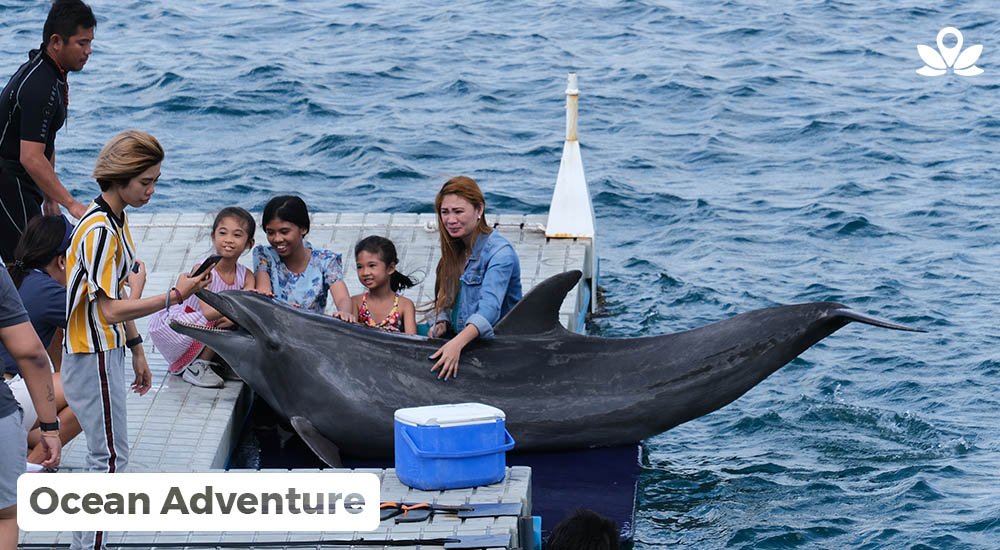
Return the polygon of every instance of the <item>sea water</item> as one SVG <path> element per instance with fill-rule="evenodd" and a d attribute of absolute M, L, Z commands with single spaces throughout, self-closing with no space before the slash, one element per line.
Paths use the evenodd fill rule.
<path fill-rule="evenodd" d="M 636 548 L 996 548 L 1000 539 L 1000 350 L 1000 200 L 996 191 L 1000 162 L 1000 29 L 995 2 L 792 1 L 662 2 L 534 2 L 108 1 L 92 2 L 99 20 L 93 55 L 83 72 L 70 75 L 70 120 L 58 136 L 58 174 L 78 199 L 97 194 L 89 172 L 102 143 L 122 128 L 143 128 L 160 138 L 168 153 L 150 210 L 213 210 L 233 203 L 257 210 L 275 193 L 299 192 L 315 211 L 431 212 L 434 193 L 449 176 L 465 173 L 482 183 L 491 212 L 546 213 L 564 137 L 565 74 L 574 70 L 580 77 L 580 141 L 597 219 L 603 302 L 587 330 L 600 336 L 629 337 L 685 330 L 763 306 L 834 299 L 861 311 L 929 330 L 917 335 L 852 324 L 815 346 L 728 407 L 645 441 L 636 522 Z M 46 2 L 0 0 L 0 72 L 5 80 L 39 42 Z M 937 32 L 950 25 L 963 33 L 962 51 L 981 43 L 980 76 L 920 76 L 919 43 L 938 51 Z M 958 47 L 952 35 L 942 47 Z"/>

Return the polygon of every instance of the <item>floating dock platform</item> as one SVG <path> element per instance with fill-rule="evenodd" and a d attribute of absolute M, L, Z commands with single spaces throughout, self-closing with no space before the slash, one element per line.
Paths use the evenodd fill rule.
<path fill-rule="evenodd" d="M 427 492 L 413 489 L 401 484 L 392 469 L 356 471 L 377 473 L 381 480 L 382 501 L 428 502 L 440 504 L 493 503 L 520 503 L 521 515 L 468 519 L 434 515 L 428 522 L 396 524 L 392 519 L 384 521 L 376 531 L 351 533 L 201 532 L 158 532 L 108 533 L 108 543 L 149 544 L 168 544 L 197 543 L 198 548 L 245 548 L 375 548 L 440 549 L 440 544 L 353 546 L 331 542 L 363 539 L 393 541 L 449 537 L 484 544 L 476 548 L 531 549 L 531 469 L 513 466 L 500 484 L 469 489 Z M 129 472 L 218 472 L 222 475 L 241 432 L 248 407 L 249 390 L 240 382 L 229 382 L 221 389 L 198 388 L 166 373 L 167 365 L 148 337 L 147 318 L 136 322 L 146 341 L 145 349 L 154 380 L 153 389 L 145 396 L 128 393 L 128 428 L 131 451 Z M 404 293 L 418 304 L 428 302 L 433 296 L 435 267 L 440 253 L 435 214 L 351 214 L 314 213 L 308 238 L 311 245 L 343 254 L 345 280 L 352 295 L 364 290 L 354 273 L 353 245 L 366 235 L 377 234 L 393 239 L 400 255 L 399 269 L 422 282 Z M 559 315 L 568 329 L 582 332 L 591 297 L 593 254 L 592 239 L 546 239 L 543 216 L 492 214 L 487 216 L 495 228 L 512 242 L 520 258 L 524 292 L 551 275 L 573 269 L 584 270 L 584 281 L 566 297 Z M 166 292 L 180 272 L 189 270 L 211 252 L 210 235 L 214 213 L 197 214 L 168 212 L 149 214 L 129 212 L 130 225 L 140 258 L 148 265 L 147 295 Z M 83 471 L 87 447 L 81 435 L 64 447 L 62 471 Z M 21 532 L 21 544 L 67 547 L 71 535 L 67 532 Z M 267 243 L 262 230 L 257 232 L 256 244 Z M 249 251 L 241 261 L 252 269 Z M 302 541 L 329 541 L 307 545 Z"/>

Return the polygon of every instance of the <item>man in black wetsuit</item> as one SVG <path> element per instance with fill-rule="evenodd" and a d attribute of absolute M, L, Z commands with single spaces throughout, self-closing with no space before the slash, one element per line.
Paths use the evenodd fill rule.
<path fill-rule="evenodd" d="M 28 61 L 20 67 L 0 94 L 0 257 L 11 262 L 14 249 L 28 221 L 41 213 L 58 214 L 60 204 L 78 219 L 86 211 L 86 205 L 74 199 L 55 174 L 55 136 L 66 120 L 68 104 L 68 72 L 81 70 L 90 56 L 96 20 L 90 7 L 80 0 L 54 0 L 45 23 L 41 48 L 30 52 Z"/>

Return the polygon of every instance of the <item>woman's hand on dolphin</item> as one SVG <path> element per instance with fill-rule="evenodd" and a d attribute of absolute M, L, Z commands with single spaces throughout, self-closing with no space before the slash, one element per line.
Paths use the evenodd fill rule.
<path fill-rule="evenodd" d="M 461 354 L 465 346 L 474 340 L 479 337 L 479 332 L 474 324 L 467 324 L 463 330 L 427 358 L 430 360 L 437 360 L 435 364 L 431 369 L 433 371 L 440 369 L 438 377 L 446 380 L 450 377 L 457 378 L 458 365 Z"/>
<path fill-rule="evenodd" d="M 335 318 L 345 321 L 349 323 L 357 323 L 357 318 L 351 312 L 336 311 L 331 315 Z"/>
<path fill-rule="evenodd" d="M 462 350 L 464 346 L 454 340 L 449 341 L 427 358 L 430 360 L 437 360 L 431 370 L 435 371 L 439 369 L 438 378 L 446 380 L 450 378 L 457 378 L 458 366 Z"/>
<path fill-rule="evenodd" d="M 273 292 L 256 288 L 247 289 L 248 292 L 252 292 L 269 298 L 273 298 L 274 296 Z"/>

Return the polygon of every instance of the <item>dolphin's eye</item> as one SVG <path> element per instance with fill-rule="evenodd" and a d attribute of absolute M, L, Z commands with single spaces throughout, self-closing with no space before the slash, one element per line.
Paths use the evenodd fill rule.
<path fill-rule="evenodd" d="M 278 351 L 281 347 L 279 342 L 277 340 L 268 338 L 266 341 L 266 345 L 269 350 L 274 351 Z"/>

